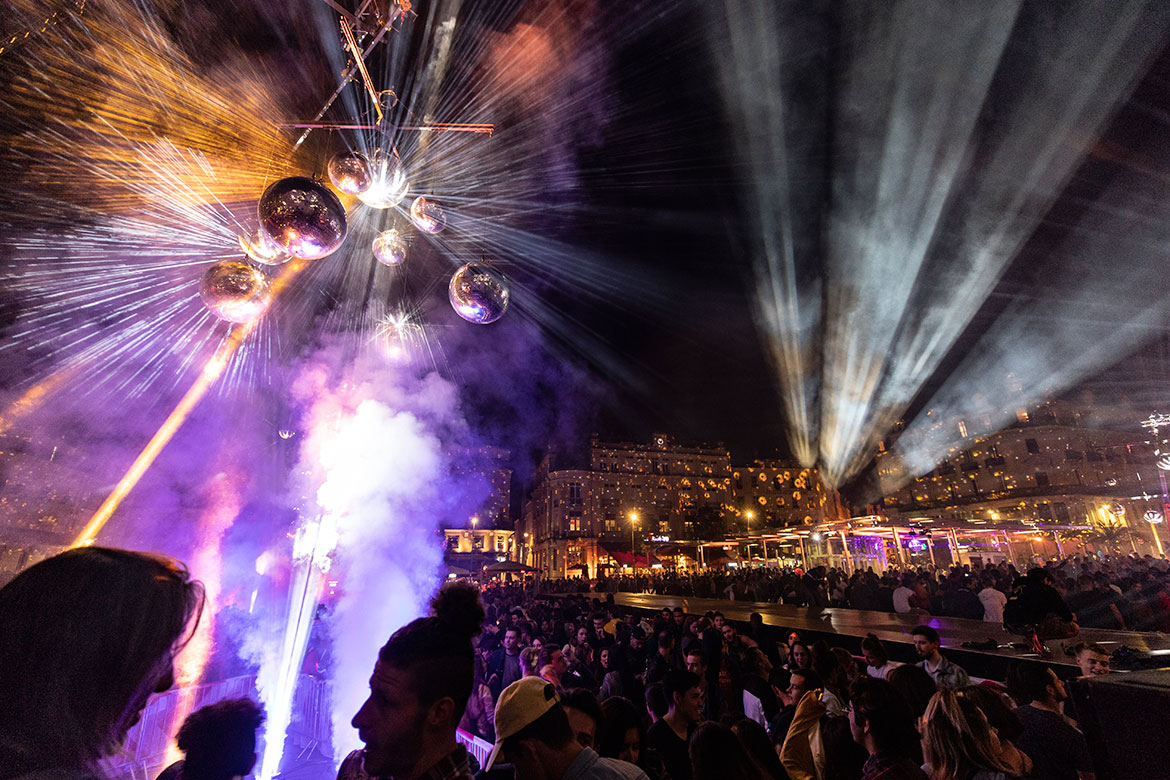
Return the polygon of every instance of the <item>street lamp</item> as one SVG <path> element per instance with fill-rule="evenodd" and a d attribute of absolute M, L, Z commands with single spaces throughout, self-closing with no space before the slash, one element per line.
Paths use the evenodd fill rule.
<path fill-rule="evenodd" d="M 753 511 L 749 509 L 744 511 L 744 517 L 746 521 L 747 531 L 750 537 L 750 525 L 755 516 Z M 749 541 L 746 547 L 747 557 L 747 561 L 749 568 L 751 563 L 751 554 L 750 550 L 751 546 L 751 542 Z M 766 559 L 765 564 L 766 566 Z"/>
<path fill-rule="evenodd" d="M 478 515 L 473 515 L 470 519 L 473 529 L 477 526 L 479 519 Z"/>
<path fill-rule="evenodd" d="M 630 523 L 631 541 L 631 567 L 634 574 L 636 575 L 636 563 L 635 540 L 635 528 L 639 518 L 637 512 L 631 510 L 628 514 L 628 518 Z"/>

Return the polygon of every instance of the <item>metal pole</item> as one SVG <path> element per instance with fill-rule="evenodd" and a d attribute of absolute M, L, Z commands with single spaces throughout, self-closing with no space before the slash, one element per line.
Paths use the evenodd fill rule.
<path fill-rule="evenodd" d="M 896 550 L 899 567 L 905 567 L 905 561 L 899 533 L 897 528 L 893 528 L 893 539 Z"/>
<path fill-rule="evenodd" d="M 1064 558 L 1064 553 L 1063 548 L 1059 532 L 1054 530 L 1053 534 L 1057 549 L 1059 557 Z"/>
<path fill-rule="evenodd" d="M 768 564 L 767 549 L 766 542 L 766 538 L 762 538 L 761 541 L 762 545 L 763 565 L 766 570 Z"/>
<path fill-rule="evenodd" d="M 931 563 L 933 568 L 937 569 L 937 566 L 933 549 L 933 536 L 931 536 L 926 539 L 928 551 Z"/>
<path fill-rule="evenodd" d="M 839 532 L 840 538 L 843 548 L 843 556 L 847 566 L 848 573 L 852 574 L 854 570 L 854 566 L 851 554 L 848 547 L 846 534 L 843 530 Z"/>
<path fill-rule="evenodd" d="M 802 565 L 805 571 L 809 570 L 808 569 L 808 563 L 806 550 L 805 545 L 804 536 L 798 537 L 800 544 L 801 557 L 802 561 Z"/>
<path fill-rule="evenodd" d="M 1015 562 L 1015 558 L 1014 549 L 1011 543 L 1010 536 L 1009 532 L 1004 531 L 1004 539 L 1008 549 L 1009 557 L 1009 563 L 1014 564 Z"/>

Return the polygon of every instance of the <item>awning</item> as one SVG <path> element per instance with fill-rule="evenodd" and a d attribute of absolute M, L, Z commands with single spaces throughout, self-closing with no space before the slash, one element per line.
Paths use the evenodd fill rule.
<path fill-rule="evenodd" d="M 525 572 L 537 572 L 537 569 L 515 561 L 505 560 L 507 561 L 498 562 L 485 567 L 484 571 L 490 573 Z"/>

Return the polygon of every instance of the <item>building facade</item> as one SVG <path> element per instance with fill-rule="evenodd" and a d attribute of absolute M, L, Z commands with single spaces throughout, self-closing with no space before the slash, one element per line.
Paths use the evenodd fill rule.
<path fill-rule="evenodd" d="M 1166 513 L 1165 474 L 1158 466 L 1158 442 L 1134 419 L 1127 427 L 1101 427 L 1069 403 L 1053 402 L 1031 413 L 1020 410 L 1015 423 L 1000 432 L 975 432 L 967 422 L 955 421 L 960 439 L 930 471 L 914 477 L 885 446 L 879 447 L 876 464 L 885 489 L 881 512 L 895 519 L 926 517 L 988 525 L 1013 522 L 1064 533 L 1066 539 L 1108 536 L 1109 528 L 1125 530 L 1124 551 L 1159 554 L 1154 536 Z"/>
<path fill-rule="evenodd" d="M 460 501 L 456 507 L 450 507 L 440 522 L 439 532 L 443 538 L 444 561 L 449 568 L 477 573 L 487 566 L 502 560 L 517 560 L 517 549 L 511 513 L 511 489 L 512 471 L 509 465 L 510 451 L 495 447 L 483 447 L 473 450 L 461 450 L 456 455 L 453 473 L 458 483 L 470 487 L 475 503 Z"/>
<path fill-rule="evenodd" d="M 451 528 L 441 529 L 444 539 L 444 558 L 449 566 L 457 567 L 473 573 L 494 562 L 516 559 L 515 531 L 508 529 L 484 528 L 473 527 L 471 528 Z"/>
<path fill-rule="evenodd" d="M 723 445 L 691 446 L 679 444 L 666 434 L 654 434 L 648 443 L 591 441 L 588 469 L 557 469 L 556 453 L 550 450 L 540 464 L 518 525 L 521 560 L 553 577 L 574 576 L 592 577 L 636 562 L 639 567 L 695 558 L 694 541 L 722 538 L 729 531 L 798 525 L 840 515 L 839 499 L 822 485 L 816 472 L 782 460 L 758 461 L 746 467 L 733 467 L 730 453 Z M 669 556 L 661 551 L 672 545 Z"/>

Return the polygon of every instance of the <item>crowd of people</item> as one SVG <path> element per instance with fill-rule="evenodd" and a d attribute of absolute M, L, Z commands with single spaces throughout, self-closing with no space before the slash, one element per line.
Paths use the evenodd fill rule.
<path fill-rule="evenodd" d="M 700 573 L 657 572 L 592 580 L 572 578 L 542 582 L 542 587 L 549 592 L 627 592 L 776 603 L 809 607 L 841 607 L 867 610 L 979 619 L 1002 624 L 1003 610 L 1022 574 L 1014 565 L 1003 561 L 996 564 L 941 567 L 891 568 L 879 575 L 870 569 L 859 569 L 850 574 L 840 569 L 821 566 L 809 568 L 708 569 Z M 1095 557 L 1074 556 L 1036 564 L 1050 575 L 1053 586 L 1081 626 L 1113 630 L 1170 631 L 1170 563 L 1166 559 L 1134 556 Z"/>
<path fill-rule="evenodd" d="M 513 776 L 522 780 L 760 780 L 764 778 L 988 780 L 1018 778 L 1083 779 L 1092 773 L 1087 744 L 1069 704 L 1066 682 L 1041 663 L 1016 664 L 1003 686 L 978 683 L 940 650 L 939 635 L 927 624 L 912 630 L 919 663 L 894 664 L 877 636 L 866 636 L 860 658 L 823 640 L 808 643 L 796 630 L 777 637 L 758 614 L 741 626 L 717 612 L 689 616 L 681 608 L 650 614 L 620 607 L 603 594 L 550 595 L 525 587 L 488 588 L 453 581 L 441 587 L 428 614 L 395 631 L 372 661 L 369 696 L 351 721 L 365 747 L 342 762 L 338 779 L 454 780 Z M 98 780 L 101 759 L 116 752 L 152 694 L 173 685 L 172 664 L 203 613 L 203 590 L 176 561 L 132 552 L 93 547 L 71 550 L 26 569 L 0 591 L 0 780 Z M 255 734 L 264 714 L 248 700 L 232 700 L 199 710 L 186 720 L 177 738 L 185 759 L 163 771 L 163 780 L 228 780 L 249 774 L 255 762 Z M 1083 675 L 1109 674 L 1109 656 L 1099 647 L 1084 643 L 1075 649 Z M 459 729 L 494 746 L 481 767 L 464 748 Z M 1051 573 L 1036 568 L 1022 585 L 1051 588 Z"/>

